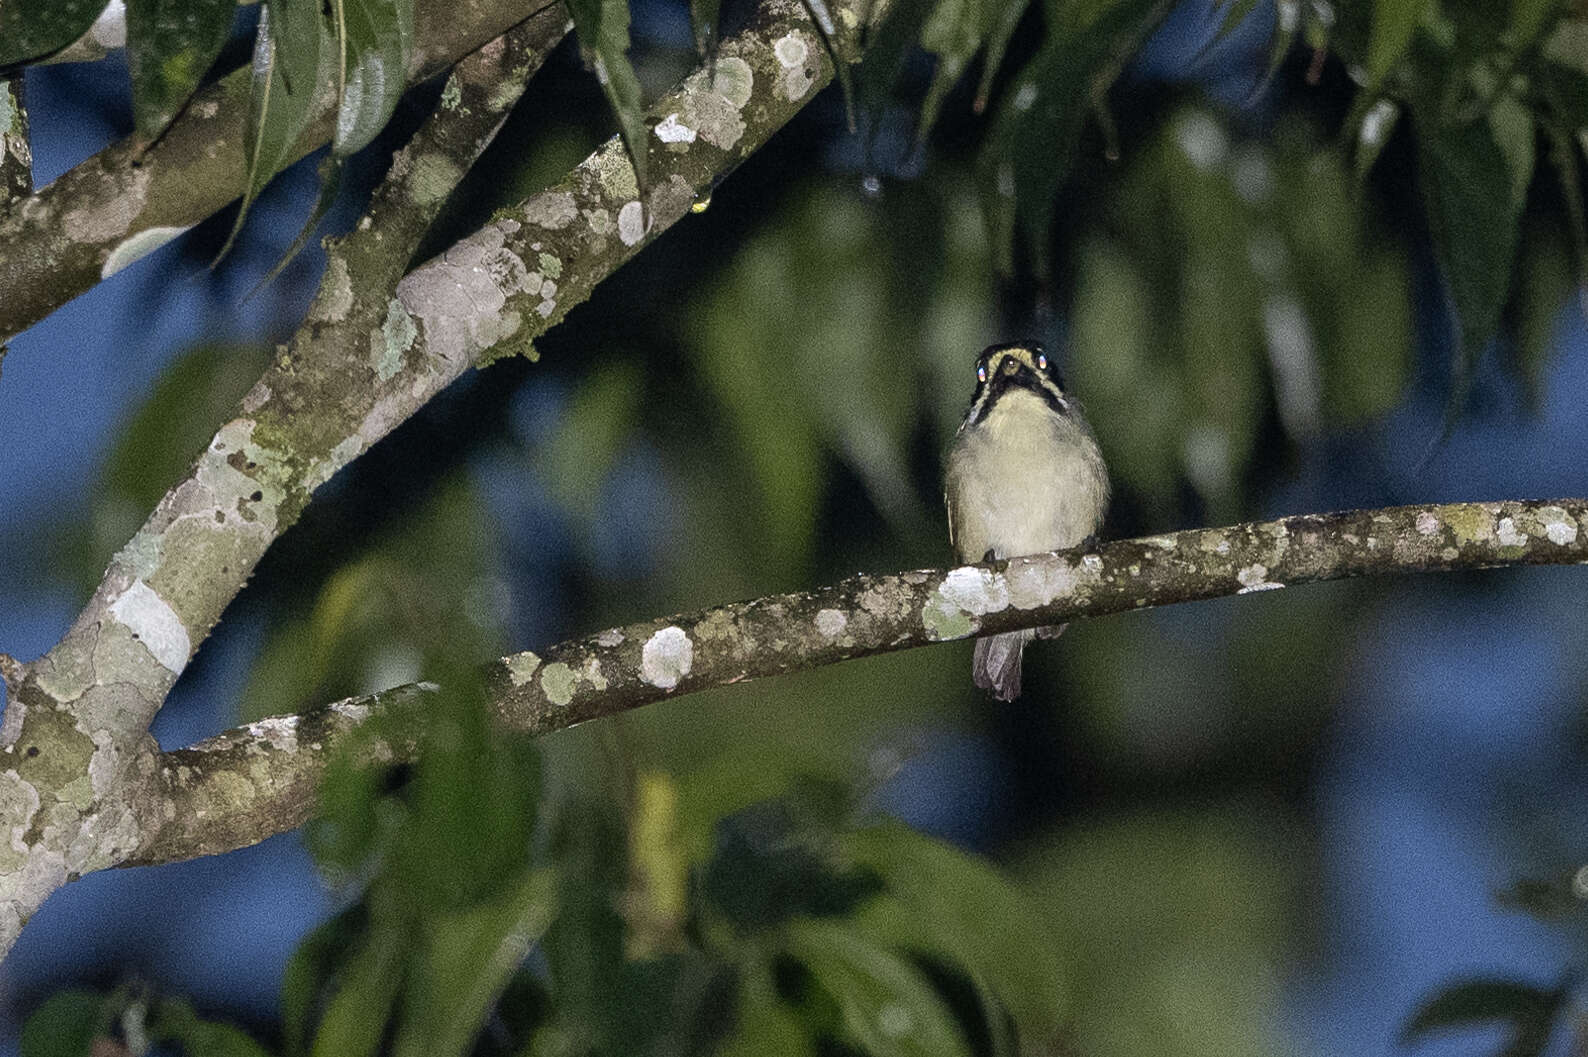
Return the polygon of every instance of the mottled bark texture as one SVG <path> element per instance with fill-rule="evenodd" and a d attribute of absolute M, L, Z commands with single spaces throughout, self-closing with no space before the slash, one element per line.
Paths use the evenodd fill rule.
<path fill-rule="evenodd" d="M 157 143 L 147 147 L 135 135 L 107 148 L 9 209 L 0 208 L 0 343 L 23 330 L 96 283 L 156 249 L 241 196 L 245 180 L 244 129 L 249 106 L 249 70 L 244 67 L 200 91 Z M 567 14 L 559 4 L 547 9 L 545 0 L 417 0 L 415 7 L 415 47 L 408 77 L 411 84 L 432 76 L 536 12 L 548 23 L 561 25 Z M 326 95 L 317 120 L 304 132 L 291 156 L 296 160 L 329 142 L 334 129 L 334 96 Z"/>
<path fill-rule="evenodd" d="M 406 263 L 450 191 L 493 137 L 534 71 L 570 28 L 560 8 L 521 24 L 466 58 L 450 75 L 439 108 L 394 162 L 355 232 L 330 244 L 322 288 L 301 331 L 242 404 L 245 416 L 271 404 L 271 413 L 230 422 L 222 428 L 186 479 L 166 495 L 138 535 L 113 559 L 103 581 L 65 638 L 42 658 L 25 666 L 0 657 L 9 695 L 0 735 L 0 825 L 9 839 L 0 841 L 0 952 L 7 950 L 26 919 L 55 887 L 78 875 L 125 861 L 163 822 L 165 784 L 182 773 L 163 763 L 146 728 L 196 647 L 271 541 L 292 522 L 313 487 L 374 438 L 358 438 L 336 451 L 306 446 L 305 462 L 293 462 L 263 437 L 297 438 L 293 421 L 344 424 L 368 414 L 389 380 L 426 395 L 438 388 L 423 357 L 387 370 L 385 317 Z"/>
<path fill-rule="evenodd" d="M 26 197 L 32 191 L 32 157 L 29 143 L 22 75 L 11 78 L 0 78 L 0 210 L 4 210 L 15 201 Z"/>
<path fill-rule="evenodd" d="M 747 680 L 988 633 L 1052 625 L 1089 617 L 1352 577 L 1526 565 L 1588 563 L 1588 499 L 1547 502 L 1460 503 L 1302 516 L 1116 542 L 1093 554 L 1067 552 L 951 569 L 857 576 L 818 590 L 789 593 L 606 630 L 543 650 L 506 657 L 488 667 L 485 678 L 499 721 L 507 729 L 543 734 L 657 701 Z M 339 738 L 359 723 L 382 716 L 415 725 L 407 738 L 395 738 L 391 721 L 384 725 L 382 751 L 399 760 L 416 742 L 425 711 L 409 706 L 429 688 L 415 685 L 249 725 L 165 757 L 166 825 L 128 859 L 139 864 L 179 860 L 251 844 L 302 823 L 311 813 L 315 789 Z"/>

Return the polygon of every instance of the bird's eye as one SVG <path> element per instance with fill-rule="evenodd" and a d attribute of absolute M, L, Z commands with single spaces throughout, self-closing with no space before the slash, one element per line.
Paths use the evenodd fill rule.
<path fill-rule="evenodd" d="M 1044 353 L 1039 352 L 1036 357 L 1036 364 L 1039 370 L 1047 371 L 1049 365 L 1047 357 Z"/>
<path fill-rule="evenodd" d="M 979 383 L 985 383 L 987 379 L 987 366 L 983 363 L 977 365 L 976 374 Z"/>

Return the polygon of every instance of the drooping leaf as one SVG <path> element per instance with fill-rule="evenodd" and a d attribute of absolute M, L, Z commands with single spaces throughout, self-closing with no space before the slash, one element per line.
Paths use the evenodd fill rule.
<path fill-rule="evenodd" d="M 1423 197 L 1434 245 L 1458 322 L 1458 344 L 1450 409 L 1455 414 L 1464 402 L 1479 353 L 1495 332 L 1511 283 L 1519 220 L 1533 166 L 1533 126 L 1527 110 L 1511 98 L 1497 100 L 1485 118 L 1471 122 L 1419 124 L 1420 172 L 1424 186 Z"/>
<path fill-rule="evenodd" d="M 0 75 L 9 72 L 9 68 L 48 56 L 71 44 L 86 33 L 107 5 L 107 0 L 7 0 L 0 8 Z"/>
<path fill-rule="evenodd" d="M 1056 194 L 1071 171 L 1085 118 L 1122 65 L 1168 8 L 1157 0 L 1123 0 L 1099 10 L 1072 12 L 1065 25 L 1052 27 L 1044 46 L 1015 78 L 994 122 L 979 167 L 983 199 L 1001 268 L 1007 272 L 1012 266 L 1012 245 L 1017 236 L 1031 249 L 1040 267 L 1047 257 L 1042 251 L 1054 216 Z"/>
<path fill-rule="evenodd" d="M 876 945 L 841 924 L 803 920 L 790 925 L 785 948 L 810 971 L 816 982 L 837 1005 L 846 1038 L 874 1057 L 969 1057 L 971 1051 L 966 1038 L 942 999 L 924 973 L 899 954 Z"/>
<path fill-rule="evenodd" d="M 1512 1034 L 1498 1057 L 1539 1057 L 1547 1044 L 1555 1021 L 1564 1009 L 1571 990 L 1570 980 L 1555 988 L 1545 988 L 1510 980 L 1491 979 L 1470 981 L 1445 988 L 1422 1005 L 1412 1016 L 1402 1032 L 1402 1043 L 1415 1043 L 1440 1030 L 1474 1026 L 1497 1021 L 1510 1026 Z"/>
<path fill-rule="evenodd" d="M 282 1015 L 286 1052 L 291 1057 L 309 1053 L 322 1004 L 330 996 L 330 985 L 345 958 L 361 944 L 369 926 L 368 908 L 364 903 L 358 903 L 318 926 L 302 939 L 289 959 L 283 976 L 282 999 Z"/>
<path fill-rule="evenodd" d="M 1405 50 L 1422 17 L 1432 0 L 1375 0 L 1366 62 L 1367 78 L 1366 91 L 1370 94 L 1377 92 L 1389 72 Z"/>
<path fill-rule="evenodd" d="M 917 132 L 917 142 L 924 141 L 934 125 L 946 95 L 958 81 L 971 60 L 990 38 L 995 38 L 997 55 L 989 54 L 983 80 L 990 83 L 1014 25 L 1023 13 L 1025 3 L 994 0 L 940 0 L 921 32 L 921 46 L 937 58 L 932 80 L 922 106 Z"/>
<path fill-rule="evenodd" d="M 852 133 L 856 128 L 855 111 L 855 89 L 853 75 L 839 43 L 839 30 L 832 14 L 824 0 L 802 0 L 816 26 L 832 61 L 845 103 L 847 124 Z"/>
<path fill-rule="evenodd" d="M 972 108 L 977 115 L 985 112 L 991 93 L 994 80 L 1000 68 L 1009 43 L 1027 8 L 1029 1 L 1016 0 L 999 5 L 998 15 L 989 33 L 982 74 Z"/>
<path fill-rule="evenodd" d="M 477 905 L 427 918 L 422 924 L 423 940 L 420 953 L 410 968 L 394 1050 L 395 1057 L 450 1057 L 467 1053 L 489 1011 L 511 976 L 543 933 L 553 914 L 554 878 L 549 868 L 526 873 L 517 883 L 506 886 L 497 898 Z"/>
<path fill-rule="evenodd" d="M 1032 1040 L 1048 1040 L 1059 1030 L 1067 1003 L 1067 982 L 1057 946 L 1037 908 L 994 867 L 972 855 L 895 822 L 842 834 L 838 844 L 856 863 L 874 871 L 882 880 L 886 893 L 860 907 L 856 922 L 890 944 L 938 956 L 944 963 L 984 982 Z"/>
<path fill-rule="evenodd" d="M 88 1057 L 97 1038 L 108 1036 L 113 1012 L 110 996 L 97 992 L 76 989 L 57 992 L 49 997 L 29 1016 L 22 1029 L 18 1051 L 19 1057 Z"/>
<path fill-rule="evenodd" d="M 321 11 L 319 0 L 266 0 L 260 14 L 252 65 L 250 112 L 246 130 L 247 174 L 241 208 L 219 257 L 226 256 L 242 227 L 252 202 L 276 174 L 290 161 L 296 144 L 313 117 L 318 94 L 335 70 L 335 38 Z"/>
<path fill-rule="evenodd" d="M 338 69 L 341 92 L 333 142 L 333 153 L 344 158 L 368 144 L 388 122 L 406 86 L 407 70 L 413 47 L 413 0 L 331 0 L 339 51 Z"/>
<path fill-rule="evenodd" d="M 710 56 L 716 46 L 721 0 L 690 0 L 690 5 L 693 33 L 697 51 L 703 59 Z"/>
<path fill-rule="evenodd" d="M 1217 9 L 1222 11 L 1223 15 L 1216 33 L 1218 37 L 1228 36 L 1248 17 L 1257 9 L 1259 0 L 1222 0 Z"/>
<path fill-rule="evenodd" d="M 370 924 L 359 945 L 344 955 L 319 1020 L 310 1052 L 313 1057 L 368 1057 L 377 1052 L 404 981 L 404 969 L 411 957 L 416 940 L 407 922 L 379 905 L 372 912 Z"/>
<path fill-rule="evenodd" d="M 921 40 L 923 30 L 934 9 L 933 0 L 899 0 L 887 9 L 880 24 L 870 30 L 856 90 L 859 108 L 866 116 L 873 136 L 878 126 L 891 89 L 897 81 L 911 52 Z"/>
<path fill-rule="evenodd" d="M 133 90 L 133 109 L 138 132 L 147 142 L 156 139 L 187 102 L 219 54 L 226 41 L 236 13 L 236 0 L 128 0 L 126 5 L 127 59 Z"/>
<path fill-rule="evenodd" d="M 639 189 L 642 194 L 647 187 L 648 131 L 642 109 L 640 85 L 628 53 L 630 42 L 628 0 L 569 0 L 568 6 L 574 22 L 582 53 L 593 69 L 616 116 L 621 134 L 633 164 Z"/>
<path fill-rule="evenodd" d="M 1355 170 L 1359 180 L 1365 178 L 1382 152 L 1399 121 L 1402 111 L 1401 105 L 1387 98 L 1380 98 L 1364 111 L 1358 124 L 1356 137 Z"/>

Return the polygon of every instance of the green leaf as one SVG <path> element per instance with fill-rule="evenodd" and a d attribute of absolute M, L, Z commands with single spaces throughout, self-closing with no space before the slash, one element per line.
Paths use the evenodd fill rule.
<path fill-rule="evenodd" d="M 998 50 L 996 55 L 989 54 L 983 80 L 989 82 L 1001 60 L 1008 38 L 1027 5 L 1023 2 L 1001 2 L 997 0 L 940 0 L 921 32 L 921 47 L 938 57 L 932 80 L 923 103 L 917 131 L 917 142 L 924 141 L 935 123 L 946 95 L 959 80 L 966 67 L 991 36 L 996 35 Z"/>
<path fill-rule="evenodd" d="M 1222 0 L 1219 6 L 1224 12 L 1216 36 L 1221 38 L 1227 36 L 1235 30 L 1258 6 L 1258 0 Z"/>
<path fill-rule="evenodd" d="M 845 1038 L 875 1057 L 969 1057 L 971 1050 L 957 1023 L 927 977 L 905 958 L 872 943 L 840 924 L 799 920 L 788 929 L 786 950 L 804 965 L 839 1008 Z"/>
<path fill-rule="evenodd" d="M 1014 80 L 990 132 L 979 167 L 983 199 L 1003 272 L 1012 268 L 1012 244 L 1018 235 L 1031 250 L 1040 268 L 1046 265 L 1045 247 L 1054 216 L 1056 195 L 1072 169 L 1084 121 L 1120 68 L 1168 8 L 1157 0 L 1123 0 L 1099 11 L 1071 13 L 1064 28 L 1054 26 L 1046 43 Z"/>
<path fill-rule="evenodd" d="M 716 1057 L 816 1057 L 815 1042 L 794 1009 L 780 998 L 768 967 L 758 964 L 749 967 L 738 989 L 735 1028 Z"/>
<path fill-rule="evenodd" d="M 320 88 L 331 77 L 335 68 L 335 40 L 321 13 L 319 0 L 264 0 L 253 54 L 250 113 L 245 133 L 247 172 L 242 204 L 232 229 L 218 256 L 225 257 L 240 231 L 253 201 L 277 173 L 291 160 L 296 144 L 313 117 Z"/>
<path fill-rule="evenodd" d="M 369 926 L 368 906 L 360 902 L 313 929 L 300 943 L 289 959 L 283 976 L 282 1013 L 286 1054 L 301 1055 L 309 1052 L 322 1001 L 329 997 L 329 988 L 343 960 L 361 945 Z"/>
<path fill-rule="evenodd" d="M 314 1057 L 367 1057 L 377 1052 L 399 992 L 416 937 L 411 932 L 409 923 L 377 903 L 362 943 L 346 956 L 335 975 L 334 992 L 325 1005 L 310 1052 Z"/>
<path fill-rule="evenodd" d="M 232 1025 L 199 1018 L 189 1004 L 181 999 L 163 998 L 155 1002 L 147 1023 L 147 1031 L 152 1042 L 177 1042 L 189 1057 L 270 1057 L 270 1052 L 242 1030 Z"/>
<path fill-rule="evenodd" d="M 721 0 L 690 0 L 690 9 L 695 43 L 698 53 L 704 58 L 710 56 L 716 46 Z"/>
<path fill-rule="evenodd" d="M 1455 362 L 1451 412 L 1457 412 L 1465 398 L 1479 353 L 1495 332 L 1511 283 L 1519 220 L 1533 166 L 1533 125 L 1524 106 L 1507 97 L 1496 101 L 1485 119 L 1459 124 L 1437 123 L 1420 127 L 1423 196 L 1434 245 L 1458 319 L 1459 351 Z"/>
<path fill-rule="evenodd" d="M 1059 1030 L 1067 1005 L 1067 980 L 1059 951 L 1041 914 L 1025 895 L 988 862 L 894 822 L 841 835 L 838 846 L 857 863 L 878 873 L 887 893 L 862 905 L 856 916 L 857 925 L 890 944 L 938 956 L 947 964 L 984 983 L 1011 1012 L 1020 1028 L 1033 1041 L 1051 1039 Z"/>
<path fill-rule="evenodd" d="M 428 917 L 423 923 L 421 952 L 410 969 L 394 1051 L 396 1057 L 445 1057 L 467 1053 L 487 1015 L 510 978 L 551 921 L 555 893 L 554 874 L 548 868 L 525 874 L 516 884 L 510 885 L 494 900 L 454 912 Z"/>
<path fill-rule="evenodd" d="M 605 361 L 583 383 L 565 411 L 552 438 L 536 450 L 536 464 L 552 496 L 582 519 L 591 520 L 598 510 L 602 490 L 619 455 L 625 451 L 633 439 L 645 395 L 644 378 L 633 360 Z"/>
<path fill-rule="evenodd" d="M 50 996 L 29 1016 L 22 1029 L 18 1051 L 19 1057 L 88 1057 L 96 1039 L 108 1036 L 113 1013 L 110 996 L 86 990 L 65 990 Z"/>
<path fill-rule="evenodd" d="M 0 4 L 0 74 L 6 73 L 8 68 L 50 55 L 71 44 L 86 33 L 106 6 L 106 0 L 7 0 Z"/>
<path fill-rule="evenodd" d="M 1472 980 L 1445 988 L 1422 1005 L 1412 1016 L 1401 1034 L 1403 1045 L 1418 1042 L 1443 1029 L 1475 1026 L 1495 1021 L 1510 1024 L 1513 1033 L 1498 1057 L 1538 1057 L 1547 1045 L 1554 1022 L 1564 1009 L 1571 991 L 1570 980 L 1555 988 L 1544 988 L 1509 980 Z"/>
<path fill-rule="evenodd" d="M 1365 91 L 1370 95 L 1376 93 L 1390 70 L 1403 54 L 1432 0 L 1375 0 L 1366 63 L 1368 79 Z"/>
<path fill-rule="evenodd" d="M 340 100 L 333 140 L 333 154 L 348 157 L 372 141 L 388 121 L 406 87 L 407 71 L 413 47 L 413 0 L 331 0 L 339 51 Z"/>
<path fill-rule="evenodd" d="M 126 6 L 127 58 L 133 89 L 133 109 L 138 132 L 146 140 L 155 140 L 187 102 L 219 54 L 226 41 L 236 13 L 236 0 L 128 0 Z"/>
<path fill-rule="evenodd" d="M 569 0 L 568 5 L 585 59 L 592 66 L 615 115 L 634 168 L 641 196 L 647 188 L 648 131 L 641 105 L 641 89 L 628 54 L 630 42 L 628 0 Z"/>
<path fill-rule="evenodd" d="M 887 9 L 881 23 L 871 31 L 860 70 L 857 93 L 860 109 L 867 115 L 873 134 L 880 123 L 882 112 L 911 52 L 921 39 L 924 28 L 934 9 L 933 0 L 899 0 Z M 835 52 L 835 64 L 842 66 Z"/>
<path fill-rule="evenodd" d="M 993 82 L 1000 68 L 1009 43 L 1029 4 L 1029 0 L 1015 0 L 999 5 L 997 17 L 989 33 L 982 74 L 973 106 L 975 114 L 982 114 L 986 109 L 991 93 Z"/>
<path fill-rule="evenodd" d="M 1391 137 L 1402 113 L 1401 105 L 1387 98 L 1381 98 L 1364 110 L 1358 123 L 1356 136 L 1355 169 L 1358 180 L 1365 179 Z"/>

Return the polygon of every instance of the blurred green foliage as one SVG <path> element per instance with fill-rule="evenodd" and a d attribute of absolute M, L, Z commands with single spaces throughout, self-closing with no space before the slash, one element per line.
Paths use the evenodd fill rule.
<path fill-rule="evenodd" d="M 242 701 L 249 719 L 424 677 L 442 682 L 416 766 L 381 765 L 382 728 L 367 731 L 332 772 L 308 843 L 349 906 L 304 940 L 285 975 L 281 1052 L 292 1054 L 960 1054 L 1219 1055 L 1283 1050 L 1270 1019 L 1285 961 L 1306 938 L 1309 855 L 1298 791 L 1374 592 L 1347 585 L 1204 607 L 1200 630 L 1147 614 L 1072 628 L 1059 652 L 1035 651 L 1030 711 L 993 713 L 970 696 L 964 647 L 921 651 L 715 691 L 533 746 L 491 734 L 465 667 L 511 646 L 503 540 L 460 456 L 407 495 L 361 495 L 395 511 L 361 538 L 302 525 L 335 559 L 310 582 L 268 597 L 270 624 Z M 976 350 L 1005 333 L 995 306 L 1024 281 L 1067 327 L 1067 370 L 1100 436 L 1133 530 L 1244 516 L 1293 453 L 1331 433 L 1380 421 L 1406 389 L 1416 339 L 1410 295 L 1417 259 L 1430 243 L 1456 316 L 1458 398 L 1485 343 L 1501 332 L 1535 387 L 1553 323 L 1585 260 L 1579 164 L 1588 114 L 1588 30 L 1576 10 L 1534 1 L 1390 0 L 1346 7 L 1282 1 L 1260 73 L 1280 84 L 1296 44 L 1315 50 L 1304 77 L 1333 70 L 1335 112 L 1288 93 L 1261 122 L 1195 97 L 1136 96 L 1116 75 L 1167 7 L 1142 1 L 895 4 L 857 91 L 875 131 L 895 85 L 924 93 L 920 135 L 950 120 L 967 74 L 989 119 L 934 146 L 927 177 L 864 199 L 838 179 L 796 174 L 759 215 L 710 227 L 700 264 L 656 305 L 619 280 L 573 323 L 598 335 L 599 356 L 537 364 L 559 381 L 542 434 L 510 439 L 493 419 L 464 445 L 546 498 L 580 550 L 614 520 L 622 461 L 645 449 L 668 498 L 649 526 L 662 554 L 653 571 L 586 577 L 561 625 L 567 632 L 878 568 L 945 561 L 937 458 L 964 410 Z M 1004 869 L 876 815 L 870 801 L 896 759 L 945 731 L 1021 742 L 1070 813 L 1026 819 Z M 264 351 L 199 348 L 178 363 L 121 435 L 84 524 L 62 543 L 62 572 L 85 588 L 257 373 Z M 1561 1011 L 1560 990 L 1487 981 L 1454 985 L 1410 1020 L 1408 1038 L 1485 1020 L 1511 1023 L 1513 1055 L 1536 1052 Z M 72 1053 L 157 1008 L 190 1050 L 202 1021 L 171 1000 L 130 992 L 56 995 L 35 1016 L 26 1054 Z M 629 63 L 626 11 L 592 0 L 577 9 L 588 55 L 611 71 Z M 579 152 L 579 138 L 564 127 L 497 182 L 519 194 Z M 917 39 L 936 59 L 930 78 L 911 78 L 907 47 Z M 609 91 L 630 136 L 638 81 Z M 695 2 L 696 39 L 710 46 L 718 4 Z M 1009 315 L 1048 338 L 1058 325 L 1034 311 Z M 1230 0 L 1226 29 L 1256 10 L 1256 0 Z"/>

